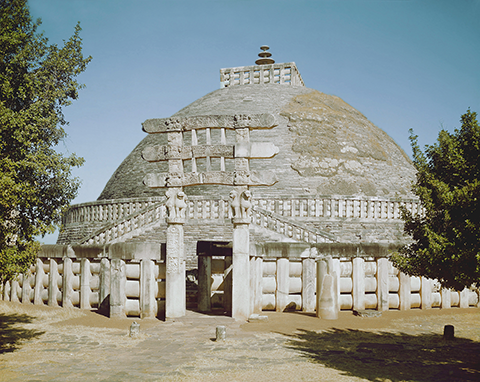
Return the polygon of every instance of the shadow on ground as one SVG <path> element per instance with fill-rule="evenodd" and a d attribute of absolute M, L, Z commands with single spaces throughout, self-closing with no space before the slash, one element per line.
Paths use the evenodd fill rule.
<path fill-rule="evenodd" d="M 29 340 L 44 334 L 44 332 L 16 327 L 16 324 L 30 324 L 36 318 L 25 314 L 0 314 L 0 354 L 15 351 L 23 341 Z"/>
<path fill-rule="evenodd" d="M 468 339 L 456 338 L 452 340 L 445 340 L 442 335 L 432 334 L 411 335 L 403 333 L 396 334 L 384 332 L 375 333 L 359 330 L 332 329 L 321 332 L 310 331 L 299 329 L 300 333 L 289 336 L 288 347 L 301 352 L 306 357 L 313 361 L 344 372 L 347 376 L 354 376 L 374 381 L 480 381 L 480 343 Z"/>

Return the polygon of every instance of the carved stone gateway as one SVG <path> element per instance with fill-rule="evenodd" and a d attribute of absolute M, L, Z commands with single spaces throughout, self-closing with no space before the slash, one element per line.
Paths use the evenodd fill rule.
<path fill-rule="evenodd" d="M 215 184 L 229 185 L 234 187 L 230 194 L 230 205 L 234 227 L 232 256 L 233 260 L 232 317 L 239 319 L 247 319 L 251 313 L 249 286 L 250 250 L 249 227 L 251 222 L 252 196 L 248 186 L 269 186 L 276 183 L 275 173 L 267 171 L 251 171 L 249 164 L 249 158 L 270 158 L 278 152 L 278 148 L 272 143 L 250 142 L 250 130 L 272 128 L 277 125 L 273 114 L 246 114 L 242 115 L 211 115 L 177 118 L 151 119 L 144 122 L 143 130 L 150 134 L 168 133 L 168 145 L 159 145 L 146 147 L 141 155 L 149 162 L 168 161 L 168 173 L 148 173 L 143 180 L 146 186 L 153 188 L 169 188 L 166 192 L 167 199 L 166 206 L 168 214 L 166 269 L 166 318 L 171 319 L 184 316 L 186 311 L 185 292 L 185 262 L 183 225 L 185 221 L 186 196 L 183 190 L 184 186 Z M 211 144 L 211 129 L 220 129 L 220 145 Z M 227 144 L 226 129 L 235 131 L 235 144 Z M 206 171 L 197 172 L 197 160 L 201 158 L 206 160 Z M 187 131 L 191 133 L 191 146 L 184 145 L 183 133 Z M 220 158 L 220 168 L 216 171 L 212 169 L 211 158 Z M 226 171 L 226 159 L 234 159 L 234 171 Z M 191 172 L 184 172 L 183 161 L 191 161 Z M 206 144 L 198 145 L 198 136 L 200 132 L 204 133 Z"/>

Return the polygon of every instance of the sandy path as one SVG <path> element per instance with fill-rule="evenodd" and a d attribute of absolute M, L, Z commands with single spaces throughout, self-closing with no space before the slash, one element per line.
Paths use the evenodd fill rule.
<path fill-rule="evenodd" d="M 357 381 L 480 381 L 480 309 L 415 310 L 402 312 L 390 311 L 377 318 L 362 318 L 353 316 L 351 312 L 341 312 L 339 319 L 335 321 L 320 320 L 310 315 L 298 313 L 268 313 L 269 321 L 243 324 L 226 317 L 208 316 L 189 311 L 186 318 L 174 323 L 154 320 L 140 320 L 141 334 L 136 338 L 128 337 L 128 329 L 134 319 L 109 319 L 89 311 L 25 305 L 0 301 L 0 381 L 127 381 L 135 380 L 186 381 Z M 221 324 L 227 326 L 227 341 L 215 343 L 215 327 Z M 452 342 L 443 339 L 443 327 L 447 324 L 454 324 L 456 337 Z"/>

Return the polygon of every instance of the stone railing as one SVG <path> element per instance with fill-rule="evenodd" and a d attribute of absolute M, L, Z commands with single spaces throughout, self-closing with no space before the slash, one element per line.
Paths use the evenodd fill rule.
<path fill-rule="evenodd" d="M 329 197 L 320 198 L 298 198 L 254 199 L 254 205 L 264 209 L 286 217 L 313 218 L 348 218 L 371 219 L 401 219 L 401 214 L 400 207 L 404 207 L 414 215 L 422 213 L 422 208 L 419 200 L 411 199 L 393 199 L 359 198 Z"/>
<path fill-rule="evenodd" d="M 298 86 L 305 86 L 302 78 L 294 62 L 282 63 L 267 65 L 257 65 L 220 69 L 220 76 L 221 88 L 239 85 L 268 84 L 280 84 Z"/>
<path fill-rule="evenodd" d="M 302 241 L 308 243 L 316 243 L 333 242 L 337 241 L 333 235 L 310 228 L 298 222 L 294 222 L 272 212 L 263 209 L 259 207 L 254 207 L 252 218 L 252 223 L 263 228 L 270 230 L 297 241 Z"/>
<path fill-rule="evenodd" d="M 68 211 L 63 217 L 62 221 L 63 225 L 88 222 L 105 222 L 121 220 L 122 219 L 161 201 L 165 201 L 165 197 L 151 197 L 149 198 L 115 199 L 113 200 L 103 200 L 79 204 L 71 206 Z"/>
<path fill-rule="evenodd" d="M 423 212 L 419 200 L 411 199 L 344 198 L 340 197 L 310 198 L 304 197 L 286 198 L 266 198 L 253 200 L 254 206 L 287 217 L 312 218 L 343 218 L 376 219 L 401 219 L 400 207 L 403 206 L 415 215 Z M 165 201 L 165 197 L 153 197 L 149 198 L 139 198 L 108 200 L 72 205 L 62 220 L 64 225 L 87 222 L 113 222 L 125 219 L 152 206 Z M 228 201 L 223 199 L 207 199 L 191 195 L 188 199 L 188 219 L 220 219 L 229 218 Z"/>
<path fill-rule="evenodd" d="M 439 308 L 443 309 L 479 307 L 478 288 L 468 288 L 458 291 L 442 288 L 435 280 L 405 275 L 395 268 L 388 258 L 391 246 L 375 244 L 349 245 L 334 243 L 267 243 L 256 247 L 256 252 L 250 256 L 251 300 L 260 311 L 275 310 L 280 312 L 291 309 L 314 312 L 317 305 L 317 262 L 330 258 L 332 272 L 336 280 L 334 290 L 337 310 L 402 310 Z M 165 246 L 158 243 L 118 243 L 105 246 L 76 246 L 44 245 L 35 263 L 28 273 L 0 285 L 0 299 L 19 303 L 92 309 L 96 308 L 113 317 L 163 317 L 165 308 L 167 275 L 165 263 Z M 213 299 L 231 299 L 231 294 L 226 294 L 224 276 L 231 263 L 231 256 L 225 256 L 224 260 L 212 259 L 211 274 L 207 279 L 213 281 L 211 292 L 207 295 Z M 225 305 L 228 301 L 219 301 Z"/>
<path fill-rule="evenodd" d="M 151 205 L 128 216 L 127 216 L 122 220 L 111 223 L 79 241 L 80 244 L 99 244 L 114 243 L 120 238 L 125 239 L 125 235 L 133 236 L 136 234 L 140 234 L 142 230 L 147 226 L 164 221 L 166 216 L 166 209 L 163 202 L 159 202 Z"/>

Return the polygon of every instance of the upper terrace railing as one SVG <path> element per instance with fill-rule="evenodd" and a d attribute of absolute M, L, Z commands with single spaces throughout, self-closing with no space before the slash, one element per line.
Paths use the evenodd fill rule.
<path fill-rule="evenodd" d="M 253 199 L 254 205 L 266 210 L 286 217 L 303 218 L 315 218 L 378 219 L 401 219 L 400 207 L 403 206 L 415 215 L 423 212 L 419 200 L 411 199 L 388 199 L 347 197 L 335 197 L 313 198 L 304 197 L 288 198 L 275 198 Z M 63 225 L 88 222 L 113 222 L 125 219 L 129 216 L 154 205 L 165 201 L 165 197 L 106 200 L 80 204 L 71 206 L 63 218 Z M 191 219 L 225 219 L 229 217 L 228 201 L 223 199 L 212 200 L 196 196 L 190 196 L 187 205 L 187 216 Z"/>
<path fill-rule="evenodd" d="M 221 88 L 239 85 L 266 84 L 280 84 L 298 86 L 305 86 L 302 78 L 294 62 L 282 63 L 267 65 L 260 65 L 226 68 L 220 70 L 220 76 Z"/>

